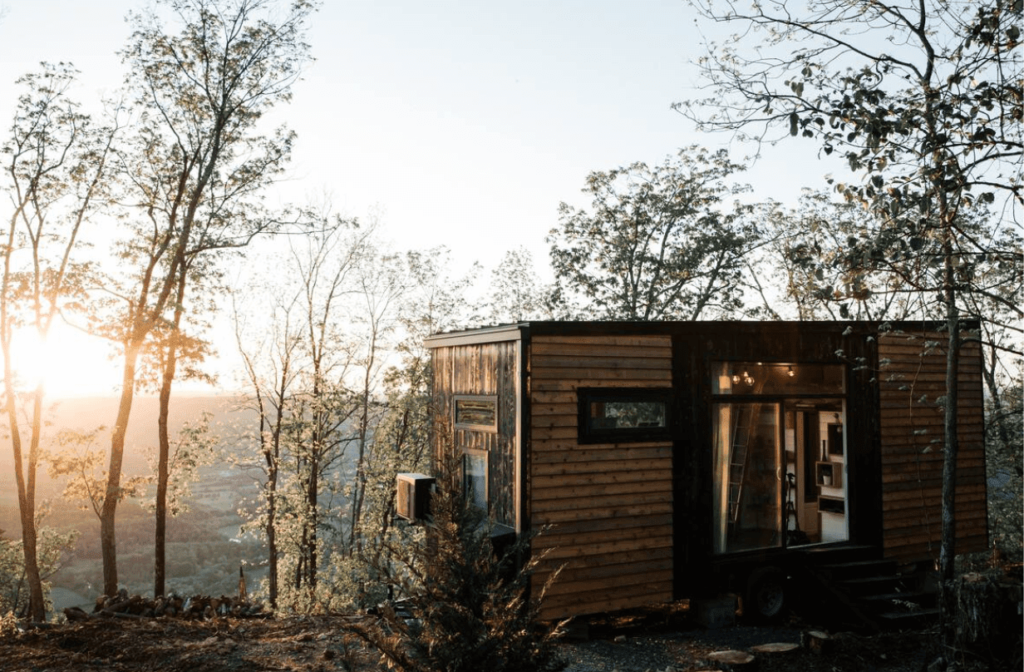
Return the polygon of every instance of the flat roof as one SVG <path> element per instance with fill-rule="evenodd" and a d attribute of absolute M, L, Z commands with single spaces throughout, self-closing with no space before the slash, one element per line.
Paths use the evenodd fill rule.
<path fill-rule="evenodd" d="M 533 335 L 594 336 L 681 335 L 719 332 L 727 330 L 733 333 L 746 331 L 752 335 L 772 333 L 779 334 L 796 331 L 811 332 L 843 332 L 863 334 L 874 334 L 887 331 L 898 332 L 943 331 L 946 323 L 939 321 L 907 321 L 903 322 L 865 321 L 529 321 L 435 334 L 424 340 L 425 347 L 432 348 L 527 340 Z M 978 323 L 976 318 L 961 319 L 962 329 L 978 329 Z"/>

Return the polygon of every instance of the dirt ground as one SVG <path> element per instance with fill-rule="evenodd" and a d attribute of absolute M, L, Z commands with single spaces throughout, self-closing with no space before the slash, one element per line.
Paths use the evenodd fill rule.
<path fill-rule="evenodd" d="M 384 668 L 374 653 L 366 650 L 345 631 L 346 616 L 251 619 L 218 618 L 209 620 L 103 618 L 0 636 L 0 671 L 33 672 L 75 670 L 193 672 L 242 670 L 246 672 L 354 670 L 362 672 Z M 569 672 L 603 671 L 638 672 L 672 669 L 678 672 L 718 668 L 709 659 L 709 653 L 726 649 L 746 650 L 757 644 L 798 641 L 807 624 L 794 623 L 773 627 L 736 626 L 715 630 L 696 629 L 685 622 L 654 622 L 645 617 L 626 618 L 591 624 L 584 639 L 578 635 L 559 646 Z M 939 655 L 934 629 L 869 636 L 835 633 L 835 650 L 823 655 L 804 650 L 759 658 L 759 672 L 794 670 L 813 672 L 920 672 Z M 962 658 L 962 671 L 996 669 L 975 656 Z"/>

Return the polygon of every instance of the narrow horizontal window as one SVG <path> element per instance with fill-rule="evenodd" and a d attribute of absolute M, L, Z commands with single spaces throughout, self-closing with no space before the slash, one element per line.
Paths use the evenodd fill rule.
<path fill-rule="evenodd" d="M 468 429 L 482 431 L 497 431 L 497 399 L 493 396 L 477 396 L 459 395 L 454 398 L 454 424 L 456 429 Z"/>
<path fill-rule="evenodd" d="M 616 389 L 600 388 L 585 388 L 579 390 L 579 443 L 613 443 L 664 440 L 670 438 L 670 425 L 671 393 L 667 390 L 643 388 Z"/>
<path fill-rule="evenodd" d="M 716 362 L 712 364 L 712 393 L 718 395 L 754 395 L 837 394 L 843 392 L 843 365 L 802 363 Z"/>

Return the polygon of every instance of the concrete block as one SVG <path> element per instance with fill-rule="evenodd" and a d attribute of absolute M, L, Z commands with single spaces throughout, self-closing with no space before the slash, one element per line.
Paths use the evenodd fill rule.
<path fill-rule="evenodd" d="M 727 595 L 718 597 L 692 600 L 690 607 L 698 624 L 709 629 L 717 629 L 732 626 L 736 621 L 737 600 L 735 596 Z"/>

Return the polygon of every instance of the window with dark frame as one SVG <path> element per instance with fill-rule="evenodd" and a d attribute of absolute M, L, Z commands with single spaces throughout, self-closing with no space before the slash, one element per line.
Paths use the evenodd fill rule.
<path fill-rule="evenodd" d="M 671 436 L 671 390 L 656 388 L 582 388 L 578 390 L 579 412 L 579 443 L 618 443 L 669 440 Z"/>

